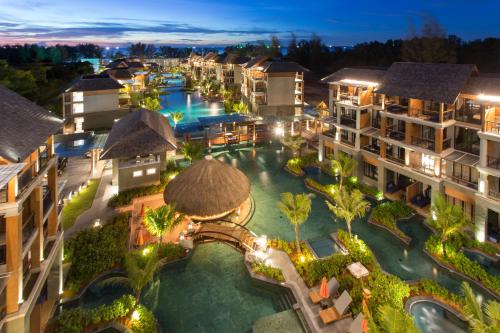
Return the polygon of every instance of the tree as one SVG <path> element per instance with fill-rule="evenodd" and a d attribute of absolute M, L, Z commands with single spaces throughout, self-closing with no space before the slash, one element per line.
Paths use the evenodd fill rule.
<path fill-rule="evenodd" d="M 380 306 L 378 312 L 379 326 L 375 321 L 369 312 L 367 307 L 364 308 L 364 312 L 368 321 L 368 328 L 370 333 L 420 333 L 419 329 L 415 325 L 412 317 L 401 309 L 394 308 L 387 304 Z"/>
<path fill-rule="evenodd" d="M 338 158 L 331 161 L 331 166 L 333 174 L 338 174 L 340 178 L 339 183 L 340 188 L 342 188 L 343 184 L 345 178 L 351 176 L 357 165 L 357 161 L 351 158 L 346 154 L 341 153 Z"/>
<path fill-rule="evenodd" d="M 289 44 L 288 43 L 287 55 L 291 60 L 298 61 L 298 51 L 296 35 L 292 32 Z"/>
<path fill-rule="evenodd" d="M 335 203 L 336 204 L 332 204 L 328 201 L 326 201 L 328 207 L 333 214 L 345 220 L 347 226 L 348 232 L 350 237 L 352 237 L 351 226 L 352 223 L 355 218 L 360 218 L 364 216 L 369 208 L 369 203 L 364 199 L 363 195 L 360 191 L 356 189 L 352 191 L 348 191 L 348 190 L 339 186 L 334 186 L 332 197 Z"/>
<path fill-rule="evenodd" d="M 161 106 L 159 98 L 149 97 L 149 96 L 143 99 L 142 106 L 147 109 L 153 111 L 159 111 L 161 108 Z"/>
<path fill-rule="evenodd" d="M 301 255 L 301 251 L 299 239 L 299 226 L 305 222 L 308 218 L 311 210 L 311 200 L 310 195 L 304 193 L 300 194 L 293 195 L 292 193 L 287 192 L 281 194 L 281 202 L 278 203 L 278 207 L 282 213 L 286 216 L 290 223 L 294 225 L 295 240 L 297 252 Z"/>
<path fill-rule="evenodd" d="M 167 231 L 171 231 L 183 221 L 184 217 L 182 214 L 176 216 L 175 206 L 167 204 L 155 209 L 147 209 L 145 214 L 144 220 L 146 227 L 151 234 L 160 238 L 160 245 L 163 239 L 163 234 Z"/>
<path fill-rule="evenodd" d="M 191 165 L 192 161 L 200 159 L 202 156 L 202 145 L 198 143 L 192 142 L 184 142 L 184 143 L 181 148 L 181 152 L 184 156 L 186 160 L 188 160 Z"/>
<path fill-rule="evenodd" d="M 283 145 L 287 147 L 292 150 L 293 156 L 297 156 L 297 152 L 300 156 L 300 152 L 301 146 L 305 143 L 305 139 L 301 136 L 286 136 L 281 140 Z"/>
<path fill-rule="evenodd" d="M 271 37 L 270 56 L 274 58 L 279 58 L 281 55 L 280 47 L 280 42 L 277 36 L 274 35 L 272 36 Z"/>
<path fill-rule="evenodd" d="M 465 300 L 464 312 L 468 318 L 469 323 L 472 329 L 472 333 L 500 333 L 500 303 L 493 300 L 488 301 L 484 307 L 481 302 L 477 300 L 471 287 L 467 282 L 462 282 L 462 290 Z"/>
<path fill-rule="evenodd" d="M 467 218 L 464 214 L 460 206 L 448 203 L 446 199 L 443 195 L 437 195 L 431 207 L 431 213 L 426 222 L 435 229 L 441 239 L 443 254 L 446 258 L 446 243 L 450 236 L 464 229 L 464 228 L 469 222 Z"/>
<path fill-rule="evenodd" d="M 180 111 L 176 111 L 178 112 L 171 112 L 170 115 L 174 123 L 174 126 L 176 126 L 178 122 L 182 121 L 182 120 L 184 117 L 184 113 Z"/>
<path fill-rule="evenodd" d="M 243 102 L 236 102 L 238 103 L 234 103 L 232 107 L 233 112 L 237 113 L 244 114 L 248 113 L 248 106 Z"/>
<path fill-rule="evenodd" d="M 153 279 L 155 274 L 164 262 L 165 261 L 158 258 L 158 248 L 156 245 L 154 251 L 148 253 L 145 261 L 139 252 L 130 252 L 125 257 L 125 265 L 126 277 L 114 277 L 104 280 L 102 285 L 125 285 L 131 287 L 138 304 L 140 298 L 141 292 Z"/>

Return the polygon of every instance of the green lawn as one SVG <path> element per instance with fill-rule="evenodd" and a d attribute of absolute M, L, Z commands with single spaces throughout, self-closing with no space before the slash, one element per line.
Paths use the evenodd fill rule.
<path fill-rule="evenodd" d="M 91 207 L 96 193 L 99 185 L 100 179 L 92 179 L 89 184 L 86 188 L 80 191 L 80 193 L 73 197 L 70 202 L 65 205 L 63 209 L 63 226 L 65 230 L 66 230 L 73 226 L 78 216 Z"/>

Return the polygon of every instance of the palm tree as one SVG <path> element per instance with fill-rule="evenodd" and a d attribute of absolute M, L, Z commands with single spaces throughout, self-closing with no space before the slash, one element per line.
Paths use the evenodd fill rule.
<path fill-rule="evenodd" d="M 283 214 L 287 217 L 290 223 L 294 225 L 295 241 L 297 250 L 300 255 L 301 251 L 299 239 L 299 225 L 303 223 L 308 219 L 311 209 L 311 195 L 305 193 L 293 195 L 292 193 L 287 192 L 281 194 L 281 202 L 278 203 L 278 207 Z"/>
<path fill-rule="evenodd" d="M 332 204 L 328 201 L 326 201 L 328 207 L 333 214 L 339 217 L 344 219 L 346 223 L 348 231 L 350 237 L 352 237 L 351 227 L 352 221 L 356 218 L 363 217 L 366 213 L 369 207 L 369 203 L 364 199 L 363 195 L 360 191 L 356 189 L 351 192 L 339 186 L 335 186 L 332 193 L 332 197 L 335 203 L 336 204 Z"/>
<path fill-rule="evenodd" d="M 126 276 L 113 277 L 103 281 L 103 285 L 116 285 L 118 284 L 127 286 L 131 288 L 138 303 L 140 298 L 141 292 L 148 283 L 152 281 L 157 270 L 161 267 L 165 260 L 160 260 L 158 256 L 158 249 L 156 246 L 154 250 L 148 255 L 144 264 L 144 258 L 137 252 L 129 252 L 125 257 L 125 264 Z"/>
<path fill-rule="evenodd" d="M 481 303 L 477 300 L 471 287 L 467 282 L 462 282 L 462 291 L 464 295 L 465 301 L 464 311 L 468 318 L 473 333 L 500 333 L 500 303 L 496 301 L 491 300 L 483 307 Z"/>
<path fill-rule="evenodd" d="M 367 307 L 363 308 L 368 321 L 369 333 L 420 333 L 419 329 L 415 325 L 412 317 L 401 309 L 394 308 L 387 304 L 380 306 L 378 312 L 380 325 L 377 325 L 369 312 Z"/>
<path fill-rule="evenodd" d="M 287 136 L 282 139 L 282 144 L 292 150 L 293 156 L 296 156 L 298 152 L 300 154 L 301 145 L 305 143 L 305 139 L 303 137 L 299 136 Z"/>
<path fill-rule="evenodd" d="M 170 231 L 180 224 L 183 221 L 184 217 L 182 214 L 176 215 L 175 206 L 167 204 L 155 209 L 147 209 L 144 219 L 145 225 L 149 232 L 160 239 L 160 244 L 162 243 L 163 235 L 166 231 Z"/>
<path fill-rule="evenodd" d="M 443 195 L 437 195 L 431 208 L 431 213 L 426 222 L 433 227 L 437 232 L 441 240 L 444 258 L 447 256 L 445 244 L 450 236 L 464 229 L 464 228 L 469 222 L 462 210 L 459 206 L 448 203 L 446 199 Z"/>
<path fill-rule="evenodd" d="M 190 164 L 195 160 L 200 159 L 202 156 L 202 148 L 201 144 L 189 142 L 185 142 L 182 146 L 181 148 L 181 152 L 184 156 L 186 160 L 188 160 Z"/>
<path fill-rule="evenodd" d="M 332 159 L 331 164 L 332 170 L 334 174 L 339 174 L 340 178 L 339 183 L 341 189 L 345 178 L 349 177 L 353 172 L 357 165 L 357 161 L 351 158 L 346 154 L 342 154 L 336 159 Z"/>
<path fill-rule="evenodd" d="M 184 113 L 180 111 L 176 111 L 178 112 L 171 112 L 170 115 L 174 123 L 174 127 L 176 126 L 178 122 L 182 121 L 182 120 L 184 117 Z"/>

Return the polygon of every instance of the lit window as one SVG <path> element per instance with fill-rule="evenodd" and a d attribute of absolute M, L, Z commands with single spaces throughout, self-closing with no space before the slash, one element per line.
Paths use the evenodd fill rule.
<path fill-rule="evenodd" d="M 83 92 L 73 92 L 73 102 L 83 102 Z"/>
<path fill-rule="evenodd" d="M 133 178 L 142 177 L 143 175 L 143 171 L 141 170 L 136 170 L 138 171 L 134 171 L 133 174 Z"/>
<path fill-rule="evenodd" d="M 83 113 L 84 111 L 84 107 L 82 103 L 77 103 L 79 104 L 73 104 L 73 113 L 76 114 Z"/>
<path fill-rule="evenodd" d="M 146 174 L 149 175 L 157 174 L 156 173 L 156 168 L 150 168 L 146 170 Z"/>

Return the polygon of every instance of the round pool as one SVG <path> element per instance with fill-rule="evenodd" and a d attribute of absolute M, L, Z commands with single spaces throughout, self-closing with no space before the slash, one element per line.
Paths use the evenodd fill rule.
<path fill-rule="evenodd" d="M 414 318 L 415 323 L 422 333 L 465 333 L 469 332 L 467 323 L 442 305 L 437 302 L 429 300 L 419 300 L 421 301 L 416 301 L 409 306 L 409 312 Z"/>

